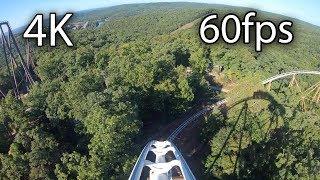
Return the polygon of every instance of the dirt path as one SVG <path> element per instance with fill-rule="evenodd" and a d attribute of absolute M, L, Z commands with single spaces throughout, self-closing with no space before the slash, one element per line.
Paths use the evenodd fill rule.
<path fill-rule="evenodd" d="M 172 35 L 178 33 L 180 31 L 192 28 L 196 23 L 199 19 L 200 20 L 200 18 L 195 20 L 182 26 L 176 30 L 170 33 Z"/>

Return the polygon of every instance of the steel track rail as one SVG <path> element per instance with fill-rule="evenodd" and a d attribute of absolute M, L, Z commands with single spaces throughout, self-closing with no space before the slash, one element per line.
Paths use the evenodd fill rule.
<path fill-rule="evenodd" d="M 316 75 L 320 75 L 320 71 L 312 71 L 303 70 L 299 71 L 293 71 L 285 73 L 279 74 L 275 76 L 271 77 L 261 83 L 264 85 L 267 84 L 279 79 L 286 78 L 286 77 L 300 74 L 305 74 Z"/>

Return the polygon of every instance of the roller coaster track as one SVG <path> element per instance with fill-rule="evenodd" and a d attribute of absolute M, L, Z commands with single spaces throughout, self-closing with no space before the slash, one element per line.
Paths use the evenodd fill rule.
<path fill-rule="evenodd" d="M 219 107 L 227 102 L 227 101 L 228 100 L 224 99 L 220 101 L 219 101 L 213 105 L 205 108 L 202 110 L 193 115 L 187 119 L 176 129 L 169 135 L 168 140 L 169 141 L 173 142 L 177 136 L 182 130 L 190 124 L 195 122 L 198 118 L 199 117 L 205 114 L 210 111 L 216 107 Z"/>
<path fill-rule="evenodd" d="M 293 71 L 280 74 L 277 75 L 269 78 L 268 79 L 263 81 L 262 84 L 264 85 L 272 82 L 276 80 L 292 76 L 302 74 L 318 75 L 320 75 L 320 71 L 310 71 L 302 70 L 300 71 Z"/>
<path fill-rule="evenodd" d="M 320 103 L 320 82 L 317 83 L 306 90 L 304 92 L 301 88 L 296 77 L 298 75 L 316 75 L 320 76 L 320 71 L 312 71 L 303 70 L 299 71 L 293 71 L 276 75 L 262 82 L 262 84 L 267 85 L 267 89 L 270 91 L 271 90 L 272 82 L 278 80 L 286 78 L 291 77 L 291 80 L 289 85 L 290 87 L 295 86 L 295 87 L 300 93 L 299 92 L 300 96 L 298 99 L 301 107 L 305 112 L 308 109 L 307 102 L 311 102 Z"/>
<path fill-rule="evenodd" d="M 172 173 L 171 169 L 174 167 L 179 167 L 181 171 L 184 178 L 188 180 L 196 180 L 192 172 L 184 159 L 182 155 L 179 151 L 176 146 L 169 141 L 162 141 L 164 142 L 156 141 L 151 141 L 146 145 L 142 151 L 134 168 L 128 180 L 139 180 L 144 167 L 150 167 L 150 180 L 165 180 L 172 179 Z M 166 154 L 171 151 L 176 159 L 166 163 Z M 147 159 L 149 152 L 153 152 L 156 156 L 154 162 Z"/>
<path fill-rule="evenodd" d="M 156 141 L 152 141 L 147 144 L 141 153 L 138 160 L 135 165 L 131 174 L 128 180 L 137 180 L 141 178 L 141 174 L 145 166 L 150 168 L 149 178 L 151 180 L 161 180 L 174 179 L 172 175 L 172 171 L 173 167 L 179 167 L 184 179 L 189 180 L 194 180 L 195 178 L 186 162 L 179 151 L 176 146 L 172 143 L 181 132 L 189 125 L 196 122 L 198 118 L 213 110 L 215 108 L 227 103 L 227 98 L 219 101 L 213 105 L 206 107 L 200 111 L 199 111 L 188 118 L 181 124 L 168 136 L 167 140 L 162 142 Z M 266 80 L 262 81 L 262 85 L 270 84 L 274 81 L 293 76 L 294 80 L 296 75 L 320 75 L 320 71 L 292 71 L 290 72 L 284 73 L 271 77 Z M 173 151 L 174 160 L 168 162 L 165 157 L 169 151 Z M 154 162 L 147 159 L 149 152 L 153 152 L 156 157 Z"/>
<path fill-rule="evenodd" d="M 225 99 L 218 102 L 210 107 L 207 107 L 200 111 L 195 114 L 187 119 L 176 129 L 172 132 L 168 138 L 168 140 L 173 142 L 178 134 L 186 127 L 190 124 L 196 121 L 198 117 L 199 117 L 205 114 L 213 109 L 213 108 L 221 106 L 221 105 L 226 103 L 228 101 Z M 303 70 L 299 71 L 292 71 L 285 73 L 279 74 L 275 76 L 273 76 L 263 81 L 262 82 L 263 85 L 270 83 L 277 80 L 292 76 L 304 74 L 315 75 L 319 75 L 320 77 L 320 71 L 310 71 Z"/>

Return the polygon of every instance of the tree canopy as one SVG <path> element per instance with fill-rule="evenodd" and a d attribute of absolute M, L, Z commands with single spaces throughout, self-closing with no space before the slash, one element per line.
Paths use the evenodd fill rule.
<path fill-rule="evenodd" d="M 319 68 L 320 28 L 295 20 L 295 41 L 287 46 L 271 44 L 259 53 L 255 52 L 253 46 L 244 44 L 228 45 L 222 42 L 212 45 L 206 45 L 200 39 L 198 33 L 199 19 L 212 12 L 223 14 L 231 11 L 238 14 L 244 14 L 246 9 L 226 6 L 188 3 L 159 3 L 151 4 L 126 5 L 103 9 L 81 12 L 76 15 L 74 22 L 89 22 L 93 25 L 96 21 L 105 20 L 101 27 L 90 26 L 89 28 L 69 32 L 75 45 L 72 49 L 63 45 L 55 47 L 44 46 L 36 49 L 35 56 L 37 82 L 31 86 L 28 94 L 19 100 L 12 97 L 10 77 L 4 67 L 0 70 L 0 86 L 8 95 L 0 101 L 0 179 L 126 179 L 129 175 L 141 149 L 151 135 L 146 129 L 151 123 L 158 130 L 199 103 L 214 98 L 230 98 L 226 112 L 215 111 L 206 118 L 201 138 L 211 146 L 210 151 L 203 160 L 208 178 L 247 178 L 251 179 L 268 178 L 273 179 L 284 178 L 318 178 L 320 165 L 319 104 L 311 103 L 305 110 L 297 100 L 299 91 L 288 87 L 288 81 L 274 83 L 272 90 L 268 91 L 259 85 L 261 80 L 280 72 L 298 69 L 315 70 Z M 226 87 L 233 84 L 237 86 L 229 92 L 217 95 L 212 93 L 211 86 L 219 86 Z M 316 77 L 301 77 L 301 88 L 305 88 L 317 81 Z M 274 18 L 277 22 L 285 17 L 261 11 L 261 19 Z M 191 28 L 184 29 L 180 27 L 193 21 Z M 219 73 L 214 69 L 221 66 Z"/>

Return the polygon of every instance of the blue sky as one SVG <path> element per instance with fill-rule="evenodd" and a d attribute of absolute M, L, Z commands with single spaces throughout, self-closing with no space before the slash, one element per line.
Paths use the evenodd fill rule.
<path fill-rule="evenodd" d="M 156 2 L 162 2 L 158 0 L 1 0 L 1 4 L 0 17 L 0 21 L 6 20 L 10 22 L 11 26 L 15 28 L 27 24 L 34 16 L 37 13 L 55 12 L 59 13 L 89 9 L 101 7 L 105 7 L 123 4 L 137 3 Z M 190 0 L 164 0 L 162 1 L 171 2 L 178 1 L 201 2 L 223 4 L 256 8 L 262 10 L 285 15 L 303 20 L 316 25 L 320 26 L 320 0 L 310 0 L 306 1 L 298 0 Z"/>

